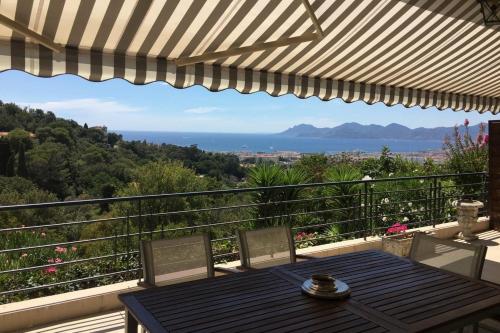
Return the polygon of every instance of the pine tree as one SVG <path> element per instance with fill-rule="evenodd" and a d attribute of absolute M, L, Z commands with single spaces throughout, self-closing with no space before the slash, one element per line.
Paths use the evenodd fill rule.
<path fill-rule="evenodd" d="M 86 129 L 88 129 L 88 127 L 87 123 L 84 123 L 84 124 L 83 128 Z"/>
<path fill-rule="evenodd" d="M 26 164 L 25 151 L 25 147 L 23 143 L 21 143 L 20 147 L 19 145 L 18 160 L 17 171 L 17 175 L 21 177 L 25 177 L 25 179 L 28 175 L 28 172 Z"/>
<path fill-rule="evenodd" d="M 7 162 L 6 171 L 6 175 L 7 177 L 11 177 L 15 176 L 15 154 L 11 153 L 11 154 Z"/>
<path fill-rule="evenodd" d="M 7 165 L 9 159 L 11 155 L 11 152 L 9 144 L 7 140 L 1 140 L 0 138 L 0 175 L 6 175 Z"/>

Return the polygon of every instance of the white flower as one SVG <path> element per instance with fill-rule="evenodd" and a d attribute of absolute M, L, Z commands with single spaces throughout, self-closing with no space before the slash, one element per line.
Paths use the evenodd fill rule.
<path fill-rule="evenodd" d="M 423 183 L 424 183 L 424 180 L 422 179 L 418 182 Z"/>
<path fill-rule="evenodd" d="M 421 207 L 420 210 L 422 212 L 425 210 L 424 207 Z"/>
<path fill-rule="evenodd" d="M 389 202 L 389 198 L 385 198 L 383 199 L 382 199 L 381 203 L 384 204 L 388 204 Z"/>
<path fill-rule="evenodd" d="M 383 222 L 386 222 L 388 219 L 385 215 L 382 219 Z"/>
<path fill-rule="evenodd" d="M 372 177 L 368 176 L 370 175 L 366 175 L 361 179 L 364 181 L 372 180 Z"/>
<path fill-rule="evenodd" d="M 457 207 L 458 205 L 458 200 L 454 200 L 452 203 L 453 208 L 454 207 Z"/>
<path fill-rule="evenodd" d="M 408 202 L 408 206 L 411 207 L 412 207 L 412 202 Z"/>
<path fill-rule="evenodd" d="M 403 220 L 403 222 L 408 222 L 409 220 L 409 218 L 408 217 L 404 217 Z"/>
<path fill-rule="evenodd" d="M 360 206 L 363 207 L 365 206 L 363 202 Z"/>
<path fill-rule="evenodd" d="M 388 176 L 391 177 L 395 174 L 391 172 L 391 174 L 390 172 Z"/>

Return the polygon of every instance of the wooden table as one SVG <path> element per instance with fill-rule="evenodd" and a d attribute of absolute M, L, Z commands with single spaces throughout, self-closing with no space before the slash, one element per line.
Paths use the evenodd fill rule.
<path fill-rule="evenodd" d="M 500 313 L 500 288 L 485 282 L 469 279 L 378 251 L 367 251 L 307 261 L 265 269 L 134 292 L 120 295 L 120 300 L 126 306 L 128 332 L 137 332 L 137 321 L 151 332 L 304 332 L 322 331 L 327 332 L 409 332 L 430 331 L 441 332 L 457 328 L 496 313 Z M 300 290 L 301 283 L 313 273 L 327 272 L 347 283 L 352 289 L 352 296 L 344 301 L 319 300 L 303 295 Z"/>

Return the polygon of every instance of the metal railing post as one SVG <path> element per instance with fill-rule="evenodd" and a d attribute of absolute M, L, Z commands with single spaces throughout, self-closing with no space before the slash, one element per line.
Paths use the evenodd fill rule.
<path fill-rule="evenodd" d="M 368 181 L 365 181 L 364 186 L 364 221 L 363 225 L 364 231 L 363 230 L 364 237 L 365 242 L 367 238 L 366 231 L 367 233 L 368 215 Z"/>

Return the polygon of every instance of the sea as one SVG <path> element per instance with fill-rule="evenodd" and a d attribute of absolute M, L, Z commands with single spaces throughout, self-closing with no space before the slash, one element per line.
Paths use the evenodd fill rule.
<path fill-rule="evenodd" d="M 443 142 L 439 140 L 398 140 L 376 139 L 351 139 L 295 137 L 272 134 L 247 134 L 213 133 L 167 132 L 139 131 L 122 131 L 116 130 L 112 132 L 121 134 L 125 140 L 144 140 L 150 143 L 163 144 L 161 143 L 183 146 L 197 145 L 202 150 L 214 152 L 261 152 L 270 153 L 280 151 L 292 151 L 302 153 L 318 153 L 333 154 L 341 152 L 361 152 L 366 153 L 379 152 L 384 145 L 388 146 L 392 152 L 424 152 L 442 150 Z"/>

